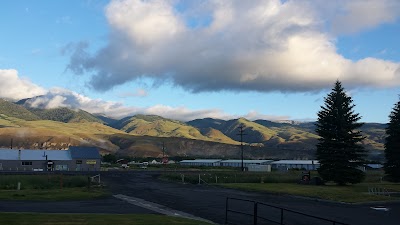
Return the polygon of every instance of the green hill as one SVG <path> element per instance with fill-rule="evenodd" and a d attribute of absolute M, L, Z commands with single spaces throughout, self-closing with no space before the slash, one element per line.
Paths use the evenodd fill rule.
<path fill-rule="evenodd" d="M 198 139 L 203 140 L 207 138 L 202 135 L 199 130 L 191 126 L 187 125 L 182 122 L 174 120 L 166 119 L 159 116 L 151 115 L 148 116 L 144 115 L 138 115 L 131 117 L 122 119 L 119 123 L 115 124 L 114 127 L 130 134 L 141 136 L 166 137 L 179 137 L 191 139 Z"/>
<path fill-rule="evenodd" d="M 239 131 L 239 126 L 244 126 L 244 132 L 247 135 L 243 137 L 244 142 L 251 143 L 261 143 L 269 140 L 278 134 L 275 131 L 270 129 L 269 128 L 253 122 L 243 118 L 225 121 L 216 119 L 207 118 L 202 120 L 200 119 L 188 122 L 188 124 L 195 126 L 200 129 L 211 128 L 221 131 L 225 135 L 230 138 L 236 141 L 240 141 L 240 136 L 238 135 Z"/>
<path fill-rule="evenodd" d="M 24 107 L 13 103 L 3 99 L 0 99 L 0 114 L 2 114 L 6 116 L 11 117 L 17 118 L 30 121 L 39 120 L 40 118 L 36 115 L 31 112 Z"/>
<path fill-rule="evenodd" d="M 230 120 L 225 123 L 221 128 L 220 131 L 229 137 L 237 141 L 240 141 L 240 135 L 238 135 L 239 127 L 239 126 L 243 126 L 244 133 L 247 135 L 243 137 L 244 142 L 251 143 L 261 143 L 269 140 L 278 134 L 275 131 L 268 128 L 259 124 L 253 122 L 243 118 L 239 118 L 241 119 Z"/>
<path fill-rule="evenodd" d="M 236 144 L 238 143 L 222 134 L 221 132 L 209 132 L 205 134 L 202 134 L 199 129 L 182 122 L 175 120 L 167 119 L 159 116 L 151 115 L 136 115 L 136 116 L 124 118 L 112 126 L 133 135 L 142 136 L 165 137 L 175 137 L 200 140 L 207 141 L 222 142 L 223 143 Z"/>
<path fill-rule="evenodd" d="M 101 114 L 93 114 L 93 116 L 94 116 L 100 120 L 105 124 L 111 126 L 113 126 L 113 124 L 117 123 L 119 120 L 111 118 L 105 115 Z"/>
<path fill-rule="evenodd" d="M 91 114 L 85 111 L 79 109 L 77 110 L 73 110 L 68 108 L 62 107 L 64 108 L 45 109 L 31 108 L 28 109 L 34 114 L 37 115 L 40 119 L 45 120 L 49 120 L 62 122 L 66 123 L 73 122 L 81 122 L 85 121 L 90 122 L 94 122 L 103 123 L 103 121 L 97 118 Z"/>

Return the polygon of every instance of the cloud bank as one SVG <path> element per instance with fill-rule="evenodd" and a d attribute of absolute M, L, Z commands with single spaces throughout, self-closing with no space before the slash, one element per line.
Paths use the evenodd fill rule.
<path fill-rule="evenodd" d="M 395 21 L 400 15 L 400 2 L 396 0 L 363 0 L 313 1 L 297 0 L 219 1 L 209 0 L 197 5 L 181 1 L 168 1 L 114 0 L 106 7 L 105 12 L 110 28 L 108 44 L 93 54 L 88 53 L 88 42 L 69 45 L 67 49 L 71 56 L 68 68 L 78 74 L 90 74 L 89 86 L 99 91 L 106 91 L 116 86 L 146 77 L 154 80 L 157 85 L 167 81 L 192 92 L 216 91 L 225 90 L 233 91 L 286 92 L 309 92 L 329 88 L 336 79 L 343 81 L 347 87 L 391 87 L 400 85 L 400 63 L 369 57 L 356 61 L 349 60 L 338 53 L 335 44 L 336 36 L 370 29 L 381 24 Z M 194 12 L 199 16 L 194 18 L 187 15 Z M 203 21 L 199 25 L 194 25 L 197 19 Z M 188 5 L 188 7 L 178 7 L 179 3 Z"/>
<path fill-rule="evenodd" d="M 255 111 L 251 111 L 245 115 L 232 115 L 225 113 L 219 109 L 214 109 L 192 110 L 186 107 L 173 107 L 160 104 L 148 107 L 130 107 L 118 102 L 105 101 L 100 99 L 93 99 L 69 90 L 61 88 L 53 88 L 43 95 L 32 98 L 25 102 L 31 107 L 48 109 L 52 108 L 65 107 L 75 109 L 81 109 L 94 114 L 102 114 L 110 117 L 119 119 L 124 117 L 138 114 L 153 115 L 158 115 L 166 118 L 184 121 L 188 121 L 201 118 L 235 119 L 240 117 L 244 117 L 250 120 L 262 119 L 275 120 L 286 120 L 290 118 L 283 116 L 274 116 L 262 114 Z"/>
<path fill-rule="evenodd" d="M 141 107 L 127 106 L 119 102 L 106 101 L 101 99 L 93 99 L 86 96 L 64 88 L 54 88 L 47 90 L 35 84 L 28 80 L 19 77 L 17 70 L 11 69 L 6 70 L 0 69 L 0 98 L 4 98 L 13 101 L 17 101 L 23 99 L 28 99 L 25 103 L 31 107 L 49 109 L 54 108 L 65 107 L 73 109 L 81 109 L 94 114 L 101 114 L 117 119 L 138 114 L 153 115 L 158 115 L 167 118 L 184 121 L 188 121 L 201 118 L 208 118 L 206 117 L 225 119 L 232 119 L 240 117 L 245 117 L 249 119 L 288 119 L 288 117 L 272 116 L 262 114 L 252 111 L 245 115 L 231 115 L 226 113 L 219 109 L 213 109 L 193 110 L 186 107 L 173 107 L 161 104 L 147 107 Z M 139 88 L 135 93 L 129 93 L 126 95 L 139 97 L 148 93 Z"/>

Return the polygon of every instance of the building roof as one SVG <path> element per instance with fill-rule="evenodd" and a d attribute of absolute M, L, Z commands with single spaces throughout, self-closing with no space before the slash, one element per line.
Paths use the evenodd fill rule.
<path fill-rule="evenodd" d="M 192 162 L 199 163 L 216 163 L 221 161 L 221 159 L 197 159 L 193 160 L 183 160 L 179 162 L 182 163 L 194 163 Z"/>
<path fill-rule="evenodd" d="M 66 150 L 33 150 L 25 149 L 21 150 L 13 149 L 0 149 L 0 160 L 30 160 L 34 161 L 35 160 L 46 160 L 46 154 L 47 156 L 47 160 L 70 160 L 72 159 L 70 153 L 70 151 Z M 20 157 L 19 159 L 19 155 L 20 153 Z"/>
<path fill-rule="evenodd" d="M 68 148 L 70 149 L 72 159 L 101 159 L 101 157 L 99 151 L 97 147 L 86 147 L 76 146 L 72 146 Z"/>
<path fill-rule="evenodd" d="M 271 162 L 274 160 L 243 160 L 243 162 L 244 163 L 251 164 L 251 163 L 255 164 L 262 163 Z M 220 162 L 224 163 L 241 163 L 242 161 L 242 160 L 224 160 Z"/>
<path fill-rule="evenodd" d="M 280 161 L 275 161 L 270 164 L 298 164 L 296 165 L 302 164 L 306 164 L 310 165 L 315 164 L 319 164 L 319 161 L 317 160 L 278 160 Z"/>

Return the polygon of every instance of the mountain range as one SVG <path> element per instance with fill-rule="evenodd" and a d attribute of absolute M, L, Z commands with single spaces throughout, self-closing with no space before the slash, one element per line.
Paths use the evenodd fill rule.
<path fill-rule="evenodd" d="M 246 158 L 278 158 L 285 159 L 314 158 L 318 137 L 315 132 L 315 126 L 313 122 L 304 123 L 288 121 L 248 120 L 244 118 L 229 120 L 206 118 L 185 122 L 164 118 L 154 115 L 137 115 L 120 119 L 110 118 L 104 115 L 97 115 L 78 109 L 61 108 L 47 109 L 29 107 L 25 100 L 15 103 L 0 99 L 0 147 L 6 148 L 10 147 L 11 138 L 14 148 L 47 149 L 63 149 L 71 145 L 90 145 L 100 147 L 103 153 L 113 153 L 141 157 L 162 157 L 162 145 L 166 146 L 166 154 L 170 156 L 195 157 L 238 158 L 240 151 L 240 143 L 239 126 L 243 127 L 243 138 Z M 362 144 L 369 150 L 371 159 L 381 159 L 385 134 L 385 124 L 367 123 L 361 129 L 366 138 Z"/>

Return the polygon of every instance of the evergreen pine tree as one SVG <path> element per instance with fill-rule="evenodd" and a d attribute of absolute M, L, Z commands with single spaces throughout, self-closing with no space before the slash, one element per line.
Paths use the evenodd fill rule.
<path fill-rule="evenodd" d="M 384 169 L 387 176 L 390 181 L 400 182 L 400 101 L 394 106 L 393 110 L 389 116 L 390 120 L 387 128 L 386 129 L 386 133 L 387 135 L 385 145 L 385 154 L 386 162 L 384 165 Z"/>
<path fill-rule="evenodd" d="M 364 139 L 359 128 L 364 124 L 358 122 L 361 118 L 358 113 L 354 113 L 353 109 L 355 105 L 351 103 L 354 101 L 345 92 L 340 82 L 336 81 L 335 86 L 325 99 L 325 104 L 318 113 L 318 120 L 316 124 L 316 131 L 320 138 L 317 147 L 317 158 L 320 163 L 320 167 L 318 171 L 321 177 L 326 181 L 332 181 L 340 185 L 344 185 L 347 183 L 360 183 L 365 177 L 365 173 L 357 168 L 364 164 L 365 151 L 359 142 Z"/>

